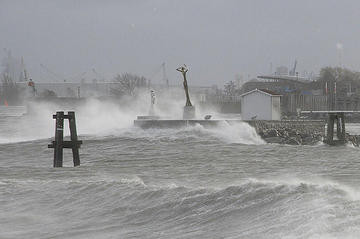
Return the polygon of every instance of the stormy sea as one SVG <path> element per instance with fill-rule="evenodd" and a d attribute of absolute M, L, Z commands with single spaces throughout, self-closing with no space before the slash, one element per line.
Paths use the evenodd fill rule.
<path fill-rule="evenodd" d="M 320 143 L 314 146 L 298 146 L 267 144 L 246 124 L 230 125 L 224 124 L 214 128 L 205 128 L 200 125 L 175 129 L 142 129 L 132 126 L 138 112 L 128 113 L 115 106 L 102 106 L 99 102 L 76 112 L 79 139 L 84 141 L 80 151 L 81 166 L 73 168 L 71 150 L 64 149 L 64 168 L 53 168 L 53 150 L 46 147 L 54 137 L 55 122 L 52 118 L 53 110 L 44 108 L 34 115 L 26 114 L 26 107 L 0 107 L 0 238 L 197 238 L 359 238 L 360 232 L 360 149 L 349 145 L 333 147 Z M 348 130 L 360 131 L 359 125 L 349 125 Z"/>

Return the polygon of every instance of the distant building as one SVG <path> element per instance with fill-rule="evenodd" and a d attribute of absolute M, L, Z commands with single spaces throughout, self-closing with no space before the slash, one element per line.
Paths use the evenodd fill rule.
<path fill-rule="evenodd" d="M 243 75 L 239 74 L 238 73 L 235 77 L 235 85 L 237 90 L 240 90 L 245 81 Z"/>
<path fill-rule="evenodd" d="M 243 93 L 251 91 L 255 89 L 267 89 L 271 91 L 281 95 L 281 114 L 288 116 L 295 116 L 299 108 L 302 110 L 328 110 L 329 108 L 328 104 L 329 100 L 327 95 L 323 92 L 324 86 L 319 81 L 311 81 L 307 78 L 294 76 L 285 76 L 267 75 L 258 76 L 258 79 L 245 83 L 242 88 Z"/>
<path fill-rule="evenodd" d="M 281 95 L 271 91 L 263 89 L 255 89 L 241 95 L 241 107 L 242 111 L 241 115 L 243 120 L 249 120 L 253 119 L 260 120 L 281 120 L 281 112 L 280 101 Z"/>
<path fill-rule="evenodd" d="M 275 76 L 276 75 L 280 76 L 284 76 L 288 75 L 288 68 L 285 66 L 280 66 L 276 68 Z"/>

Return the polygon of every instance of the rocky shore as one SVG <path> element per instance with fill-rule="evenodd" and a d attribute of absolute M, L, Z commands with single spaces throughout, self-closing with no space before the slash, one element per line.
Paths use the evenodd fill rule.
<path fill-rule="evenodd" d="M 265 129 L 259 132 L 259 135 L 268 143 L 277 143 L 281 144 L 298 145 L 313 145 L 323 140 L 323 136 L 321 133 L 317 132 L 307 133 L 299 131 L 295 129 L 288 128 L 284 128 L 280 129 L 271 128 L 269 129 Z"/>
<path fill-rule="evenodd" d="M 323 121 L 261 121 L 254 122 L 251 122 L 251 124 L 256 130 L 259 135 L 268 143 L 272 143 L 294 145 L 314 145 L 318 143 L 323 141 L 325 137 L 325 122 Z M 355 146 L 358 147 L 360 146 L 360 135 L 351 135 L 346 132 L 346 142 Z"/>
<path fill-rule="evenodd" d="M 265 141 L 269 143 L 273 143 L 295 145 L 314 145 L 323 140 L 325 131 L 325 121 L 253 121 L 249 123 L 255 128 L 257 132 Z"/>
<path fill-rule="evenodd" d="M 360 135 L 354 135 L 346 134 L 346 140 L 348 143 L 352 143 L 354 146 L 359 147 L 360 145 Z"/>

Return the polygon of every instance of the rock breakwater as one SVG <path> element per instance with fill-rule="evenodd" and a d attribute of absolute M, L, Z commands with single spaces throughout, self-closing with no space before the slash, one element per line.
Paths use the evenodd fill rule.
<path fill-rule="evenodd" d="M 317 143 L 322 141 L 325 135 L 325 121 L 251 121 L 250 124 L 255 128 L 257 132 L 265 141 L 269 143 L 273 143 L 295 145 L 313 145 Z"/>

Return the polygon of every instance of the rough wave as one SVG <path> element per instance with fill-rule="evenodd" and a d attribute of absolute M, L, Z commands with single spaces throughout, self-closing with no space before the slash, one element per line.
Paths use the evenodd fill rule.
<path fill-rule="evenodd" d="M 52 220 L 44 222 L 44 226 L 53 229 L 53 237 L 74 237 L 83 238 L 100 236 L 106 238 L 116 235 L 123 237 L 170 238 L 215 238 L 355 238 L 360 231 L 360 216 L 358 196 L 354 197 L 354 189 L 331 182 L 320 183 L 293 180 L 289 182 L 246 179 L 237 184 L 220 187 L 201 187 L 191 188 L 172 184 L 156 185 L 146 184 L 137 176 L 111 178 L 101 177 L 89 177 L 89 181 L 79 180 L 51 180 L 41 183 L 35 181 L 11 182 L 0 182 L 0 188 L 12 186 L 18 190 L 17 196 L 26 195 L 26 199 L 7 204 L 11 207 L 19 207 L 15 211 L 23 210 L 33 213 L 42 211 L 41 216 Z M 58 224 L 64 215 L 74 218 L 79 222 L 74 226 L 85 229 L 79 230 L 61 231 Z M 28 218 L 28 225 L 42 229 L 41 225 L 36 223 L 34 218 Z M 10 229 L 2 228 L 2 235 L 11 235 Z M 31 204 L 32 200 L 37 197 L 41 204 Z M 69 223 L 61 222 L 61 228 L 66 229 Z M 44 208 L 58 216 L 46 214 Z M 66 189 L 66 194 L 60 192 Z M 86 227 L 87 223 L 93 226 Z M 6 215 L 12 218 L 16 216 Z"/>

